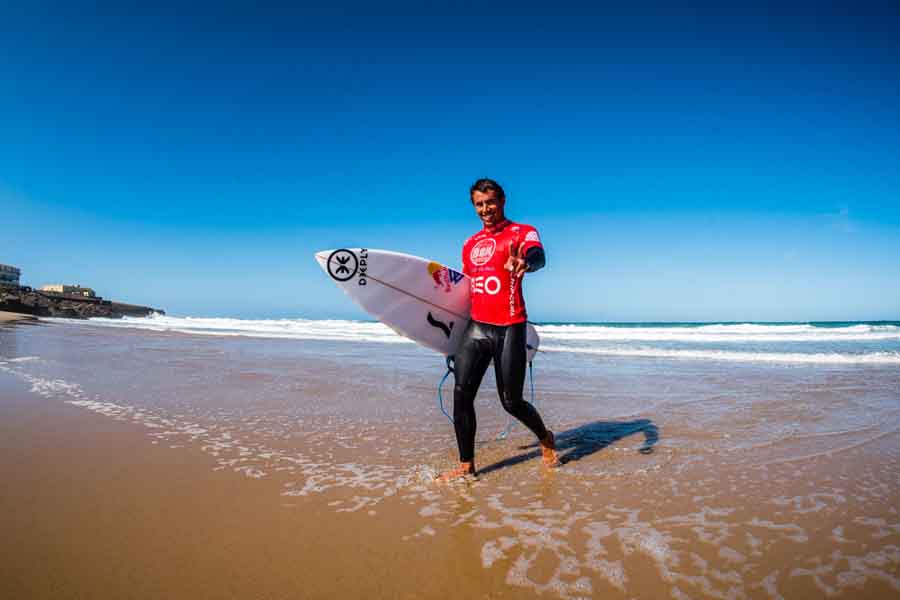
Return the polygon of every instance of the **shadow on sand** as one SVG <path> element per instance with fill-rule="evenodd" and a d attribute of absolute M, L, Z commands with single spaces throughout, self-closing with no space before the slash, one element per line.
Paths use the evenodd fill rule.
<path fill-rule="evenodd" d="M 643 454 L 651 454 L 659 438 L 659 430 L 650 419 L 638 419 L 631 421 L 597 421 L 562 432 L 555 433 L 557 449 L 561 463 L 575 462 L 593 454 L 629 436 L 640 433 L 644 435 L 644 443 L 638 451 Z M 510 457 L 478 469 L 479 474 L 484 474 L 521 463 L 542 456 L 537 442 L 519 448 L 527 452 Z"/>

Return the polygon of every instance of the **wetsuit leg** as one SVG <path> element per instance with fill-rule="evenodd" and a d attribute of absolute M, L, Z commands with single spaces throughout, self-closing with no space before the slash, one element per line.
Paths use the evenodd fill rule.
<path fill-rule="evenodd" d="M 454 359 L 454 374 L 455 378 L 453 414 L 455 431 L 458 445 L 460 462 L 472 462 L 474 458 L 474 448 L 477 424 L 474 406 L 474 400 L 483 377 L 492 358 L 491 345 L 480 324 L 470 320 Z"/>
<path fill-rule="evenodd" d="M 525 322 L 505 327 L 497 327 L 496 336 L 493 341 L 493 356 L 498 393 L 505 410 L 525 425 L 541 440 L 546 438 L 547 430 L 540 416 L 533 405 L 523 399 L 523 390 L 527 360 L 526 339 L 527 325 Z"/>

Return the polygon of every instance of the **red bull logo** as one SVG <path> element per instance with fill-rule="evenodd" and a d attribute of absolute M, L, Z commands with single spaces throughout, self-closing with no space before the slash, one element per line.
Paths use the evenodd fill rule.
<path fill-rule="evenodd" d="M 440 264 L 432 261 L 428 266 L 428 271 L 432 278 L 435 284 L 435 288 L 442 289 L 446 292 L 450 292 L 453 286 L 463 279 L 463 274 Z"/>

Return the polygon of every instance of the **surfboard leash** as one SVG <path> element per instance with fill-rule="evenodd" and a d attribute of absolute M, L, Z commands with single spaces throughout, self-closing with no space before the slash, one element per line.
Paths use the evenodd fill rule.
<path fill-rule="evenodd" d="M 446 356 L 446 362 L 447 370 L 441 379 L 438 386 L 438 406 L 440 410 L 450 423 L 454 425 L 454 420 L 444 408 L 442 393 L 443 385 L 450 374 L 455 372 L 453 366 L 454 356 Z M 533 362 L 529 360 L 528 367 L 530 388 L 532 405 L 536 407 L 535 391 L 533 375 Z M 508 414 L 506 427 L 504 431 L 497 435 L 495 439 L 497 441 L 506 439 L 510 433 L 514 423 L 512 416 Z"/>
<path fill-rule="evenodd" d="M 442 392 L 442 388 L 449 375 L 454 372 L 452 363 L 454 362 L 454 356 L 446 356 L 446 362 L 447 370 L 443 376 L 438 386 L 438 404 L 441 411 L 447 418 L 451 424 L 454 424 L 454 420 L 446 411 L 443 404 Z"/>

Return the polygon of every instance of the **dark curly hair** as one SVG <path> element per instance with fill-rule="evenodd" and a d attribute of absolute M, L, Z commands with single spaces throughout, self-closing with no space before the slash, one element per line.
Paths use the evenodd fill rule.
<path fill-rule="evenodd" d="M 485 178 L 480 178 L 470 188 L 470 200 L 474 191 L 478 191 L 482 193 L 487 193 L 491 191 L 495 192 L 499 200 L 505 200 L 505 193 L 501 185 L 493 179 Z"/>

